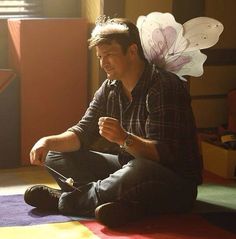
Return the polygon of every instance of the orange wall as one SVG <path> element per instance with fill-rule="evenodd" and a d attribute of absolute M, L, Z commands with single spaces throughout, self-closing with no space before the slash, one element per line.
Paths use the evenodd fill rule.
<path fill-rule="evenodd" d="M 20 116 L 21 150 L 21 160 L 23 164 L 29 163 L 29 152 L 31 148 L 38 139 L 47 135 L 57 134 L 63 132 L 81 119 L 87 107 L 87 32 L 87 22 L 84 18 L 70 19 L 53 19 L 34 19 L 12 20 L 8 21 L 9 34 L 10 62 L 12 68 L 17 72 L 20 77 Z"/>

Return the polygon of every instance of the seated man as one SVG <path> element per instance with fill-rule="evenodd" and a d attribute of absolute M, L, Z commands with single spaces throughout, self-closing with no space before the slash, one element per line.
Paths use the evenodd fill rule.
<path fill-rule="evenodd" d="M 106 72 L 107 78 L 97 91 L 84 116 L 77 124 L 63 133 L 42 138 L 33 147 L 30 154 L 31 163 L 35 165 L 46 165 L 64 176 L 73 178 L 75 189 L 65 184 L 58 174 L 50 171 L 60 186 L 60 190 L 53 189 L 43 185 L 37 185 L 29 188 L 25 193 L 25 202 L 33 206 L 45 210 L 55 210 L 63 214 L 83 216 L 95 216 L 103 224 L 110 227 L 117 227 L 150 214 L 172 212 L 184 212 L 191 209 L 197 196 L 197 187 L 201 182 L 201 163 L 198 151 L 194 118 L 191 107 L 191 100 L 184 82 L 180 80 L 178 76 L 160 69 L 148 63 L 144 56 L 137 27 L 126 19 L 112 19 L 100 18 L 89 41 L 89 48 L 94 47 L 102 69 Z M 117 146 L 116 151 L 112 150 L 108 153 L 92 151 L 91 146 L 100 136 Z"/>

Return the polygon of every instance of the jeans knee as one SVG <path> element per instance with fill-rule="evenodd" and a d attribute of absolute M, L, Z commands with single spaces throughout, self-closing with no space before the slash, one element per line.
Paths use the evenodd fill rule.
<path fill-rule="evenodd" d="M 45 159 L 45 162 L 44 162 L 47 166 L 51 166 L 54 165 L 55 160 L 62 159 L 63 157 L 62 153 L 53 151 L 49 151 Z"/>
<path fill-rule="evenodd" d="M 147 172 L 149 174 L 153 171 L 158 167 L 158 163 L 157 162 L 146 159 L 134 159 L 136 160 L 132 160 L 126 165 L 133 168 L 134 168 L 135 171 L 139 172 L 143 172 L 143 173 Z"/>
<path fill-rule="evenodd" d="M 125 166 L 124 164 L 123 169 L 121 172 L 122 176 L 120 179 L 123 185 L 133 185 L 139 183 L 145 182 L 151 180 L 154 170 L 153 162 L 149 162 L 149 160 L 143 159 L 135 159 L 131 161 L 129 161 Z"/>

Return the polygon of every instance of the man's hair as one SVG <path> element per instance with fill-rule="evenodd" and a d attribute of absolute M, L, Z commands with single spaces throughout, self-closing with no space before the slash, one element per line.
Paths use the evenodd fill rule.
<path fill-rule="evenodd" d="M 125 18 L 114 18 L 110 19 L 110 18 L 103 15 L 98 18 L 96 22 L 96 25 L 91 34 L 91 38 L 87 41 L 89 41 L 89 47 L 90 49 L 101 44 L 110 44 L 114 41 L 118 43 L 121 47 L 124 53 L 126 53 L 129 46 L 133 45 L 131 44 L 136 44 L 138 49 L 138 54 L 141 59 L 145 60 L 145 58 L 142 47 L 138 29 L 135 24 L 132 23 L 132 22 Z"/>

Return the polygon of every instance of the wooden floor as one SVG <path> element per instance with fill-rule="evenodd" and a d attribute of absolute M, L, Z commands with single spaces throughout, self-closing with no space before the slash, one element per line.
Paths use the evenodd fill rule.
<path fill-rule="evenodd" d="M 45 169 L 45 168 L 38 166 L 27 166 L 29 167 L 24 167 L 13 169 L 1 169 L 0 172 L 0 195 L 22 194 L 23 194 L 27 187 L 37 184 L 44 184 L 46 185 L 55 187 L 56 185 L 55 181 L 54 180 Z"/>

